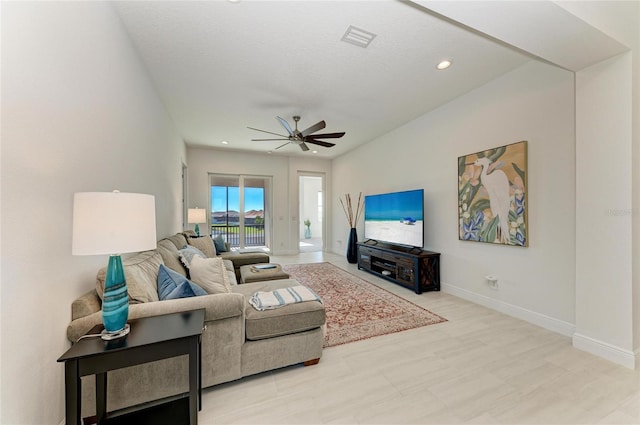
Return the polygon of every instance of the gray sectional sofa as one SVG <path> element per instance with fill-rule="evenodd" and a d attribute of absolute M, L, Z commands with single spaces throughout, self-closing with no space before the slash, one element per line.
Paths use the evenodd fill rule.
<path fill-rule="evenodd" d="M 276 280 L 238 285 L 235 271 L 249 260 L 248 254 L 229 253 L 223 262 L 230 289 L 229 293 L 219 293 L 187 298 L 159 300 L 157 291 L 158 271 L 161 264 L 184 276 L 189 276 L 189 271 L 180 260 L 179 249 L 197 241 L 181 233 L 158 241 L 156 250 L 139 253 L 123 261 L 130 299 L 129 320 L 195 309 L 205 309 L 205 329 L 202 336 L 202 384 L 204 388 L 231 381 L 250 375 L 300 363 L 316 364 L 322 355 L 324 336 L 325 310 L 320 302 L 314 301 L 288 305 L 274 310 L 258 311 L 247 302 L 256 291 L 268 291 L 300 284 L 292 279 Z M 109 373 L 107 394 L 109 411 L 167 397 L 187 391 L 187 357 L 183 356 L 118 370 Z M 104 277 L 104 269 L 98 272 L 96 287 L 72 302 L 72 319 L 67 330 L 67 336 L 72 343 L 94 327 L 102 323 L 100 290 Z M 95 408 L 95 379 L 86 376 L 83 380 L 83 416 L 93 415 Z M 264 260 L 265 254 L 255 257 Z"/>

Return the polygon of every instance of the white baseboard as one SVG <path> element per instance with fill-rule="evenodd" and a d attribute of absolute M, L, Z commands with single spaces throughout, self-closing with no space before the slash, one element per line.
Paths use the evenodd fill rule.
<path fill-rule="evenodd" d="M 449 284 L 444 283 L 440 285 L 442 291 L 458 297 L 484 306 L 528 322 L 568 337 L 572 337 L 575 331 L 575 325 L 511 304 L 492 298 Z"/>
<path fill-rule="evenodd" d="M 442 291 L 458 297 L 495 310 L 520 319 L 568 337 L 572 338 L 572 343 L 575 348 L 585 351 L 626 367 L 632 369 L 640 368 L 640 348 L 634 352 L 576 333 L 574 324 L 563 321 L 498 300 L 449 284 L 444 283 L 440 285 Z"/>
<path fill-rule="evenodd" d="M 579 349 L 601 357 L 630 369 L 636 369 L 638 366 L 638 357 L 640 350 L 636 350 L 636 352 L 630 351 L 578 333 L 574 333 L 572 340 L 573 340 L 573 346 Z"/>

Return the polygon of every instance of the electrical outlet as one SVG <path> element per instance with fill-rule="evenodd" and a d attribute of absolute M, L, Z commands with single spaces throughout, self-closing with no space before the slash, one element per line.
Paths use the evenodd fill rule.
<path fill-rule="evenodd" d="M 494 290 L 498 290 L 499 289 L 498 280 L 497 278 L 491 275 L 487 275 L 489 276 L 485 276 L 485 278 L 490 288 Z"/>

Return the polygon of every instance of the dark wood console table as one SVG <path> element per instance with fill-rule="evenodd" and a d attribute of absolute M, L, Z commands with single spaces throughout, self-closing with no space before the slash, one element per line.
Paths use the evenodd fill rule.
<path fill-rule="evenodd" d="M 95 421 L 99 424 L 127 422 L 127 416 L 132 419 L 133 412 L 143 409 L 156 409 L 163 404 L 177 402 L 188 397 L 188 419 L 185 423 L 196 425 L 198 408 L 201 404 L 201 377 L 200 373 L 201 359 L 201 336 L 203 329 L 205 311 L 203 309 L 131 320 L 131 332 L 123 338 L 105 342 L 99 337 L 82 339 L 72 346 L 57 362 L 65 362 L 65 400 L 66 425 L 81 425 L 81 376 L 96 375 L 96 416 Z M 113 412 L 106 413 L 107 401 L 107 371 L 182 355 L 189 355 L 189 393 Z M 137 412 L 135 423 L 140 423 L 141 414 Z M 90 333 L 100 332 L 102 327 L 91 329 Z"/>
<path fill-rule="evenodd" d="M 440 282 L 439 253 L 417 249 L 405 248 L 378 243 L 374 244 L 364 242 L 358 244 L 358 269 L 362 269 L 373 274 L 405 287 L 412 288 L 417 295 L 425 291 L 440 291 Z"/>

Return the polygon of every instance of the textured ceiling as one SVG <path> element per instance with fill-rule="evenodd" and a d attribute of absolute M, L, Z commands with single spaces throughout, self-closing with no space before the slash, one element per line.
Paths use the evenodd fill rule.
<path fill-rule="evenodd" d="M 394 129 L 415 118 L 525 63 L 530 58 L 437 18 L 410 4 L 396 1 L 244 1 L 239 2 L 219 1 L 196 2 L 136 1 L 113 2 L 115 7 L 149 71 L 160 95 L 187 145 L 266 152 L 274 149 L 285 142 L 250 141 L 270 136 L 246 128 L 253 127 L 281 134 L 286 133 L 275 117 L 281 116 L 293 125 L 292 115 L 301 115 L 299 129 L 304 129 L 323 119 L 328 124 L 324 132 L 347 132 L 332 148 L 317 147 L 319 157 L 333 158 Z M 340 41 L 350 24 L 377 35 L 367 49 Z M 305 155 L 298 146 L 290 144 L 277 150 L 276 154 Z M 453 67 L 440 72 L 434 67 L 443 58 L 453 59 Z"/>

